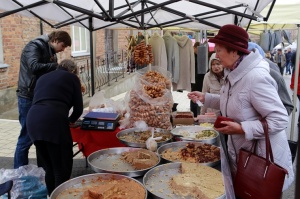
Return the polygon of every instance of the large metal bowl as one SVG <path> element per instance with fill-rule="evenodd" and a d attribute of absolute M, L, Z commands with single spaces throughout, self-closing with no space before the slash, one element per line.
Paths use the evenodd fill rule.
<path fill-rule="evenodd" d="M 142 131 L 138 128 L 130 128 L 121 131 L 116 134 L 116 136 L 119 140 L 121 142 L 127 146 L 141 148 L 146 148 L 146 143 L 144 142 L 145 143 L 130 142 L 123 139 L 121 138 L 126 135 L 138 136 L 136 135 L 137 133 L 135 132 L 140 132 Z M 163 144 L 167 143 L 171 141 L 173 136 L 172 135 L 170 132 L 170 131 L 163 129 L 159 128 L 155 128 L 155 131 L 161 132 L 167 134 L 171 138 L 165 141 L 161 141 L 157 140 L 157 145 L 158 147 L 163 145 Z M 150 126 L 149 131 L 151 128 Z"/>
<path fill-rule="evenodd" d="M 174 137 L 178 137 L 180 140 L 187 141 L 196 141 L 210 144 L 219 145 L 218 141 L 219 135 L 219 133 L 211 128 L 207 127 L 197 126 L 181 126 L 173 129 L 171 132 L 172 133 Z M 197 139 L 196 136 L 197 132 L 203 131 L 204 130 L 209 130 L 214 132 L 216 136 L 214 137 L 209 138 L 205 139 Z M 183 132 L 187 132 L 189 135 L 187 136 L 183 135 Z"/>
<path fill-rule="evenodd" d="M 135 170 L 130 164 L 120 159 L 122 155 L 120 155 L 124 152 L 128 152 L 131 151 L 140 150 L 139 148 L 125 147 L 118 147 L 114 148 L 110 148 L 97 151 L 89 155 L 87 159 L 88 160 L 88 164 L 91 166 L 92 170 L 98 173 L 113 173 L 125 175 L 131 177 L 136 177 L 144 175 L 148 170 L 156 166 L 160 163 L 161 159 L 159 155 L 157 153 L 150 151 L 149 152 L 156 156 L 158 160 L 157 164 L 153 166 L 146 169 L 139 170 Z"/>
<path fill-rule="evenodd" d="M 167 163 L 169 164 L 160 165 L 150 170 L 144 175 L 143 179 L 143 183 L 145 187 L 149 192 L 151 194 L 149 194 L 152 199 L 191 199 L 194 197 L 188 196 L 185 197 L 172 194 L 172 191 L 169 186 L 169 183 L 171 179 L 174 175 L 176 175 L 180 174 L 181 163 Z M 216 199 L 225 199 L 225 194 L 221 196 Z"/>
<path fill-rule="evenodd" d="M 176 142 L 168 143 L 162 146 L 157 149 L 157 153 L 161 156 L 161 159 L 163 163 L 170 163 L 175 162 L 164 158 L 163 156 L 162 158 L 162 153 L 167 150 L 170 149 L 172 149 L 172 151 L 178 151 L 183 148 L 189 143 L 193 143 L 196 146 L 198 146 L 204 143 L 199 142 L 185 141 L 184 141 L 180 141 Z M 218 166 L 221 162 L 221 160 L 217 160 L 219 161 L 203 163 L 198 163 L 201 164 L 212 167 Z M 178 161 L 177 162 L 181 162 L 179 161 Z"/>
<path fill-rule="evenodd" d="M 94 174 L 85 175 L 75 178 L 71 179 L 57 187 L 52 193 L 50 197 L 50 199 L 81 199 L 83 194 L 84 193 L 77 193 L 71 190 L 73 189 L 84 188 L 89 186 L 94 183 L 97 183 L 97 179 L 101 178 L 104 179 L 114 179 L 116 180 L 126 178 L 131 180 L 135 182 L 145 190 L 145 199 L 147 198 L 148 194 L 146 189 L 143 184 L 136 180 L 123 175 L 113 174 L 101 173 L 98 173 Z M 59 195 L 64 193 L 64 197 L 58 197 Z"/>

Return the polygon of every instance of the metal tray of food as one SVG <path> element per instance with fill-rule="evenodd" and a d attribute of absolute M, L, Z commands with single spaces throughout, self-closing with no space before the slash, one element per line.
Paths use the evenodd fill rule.
<path fill-rule="evenodd" d="M 191 199 L 195 197 L 189 196 L 184 197 L 174 194 L 169 186 L 171 178 L 175 175 L 181 174 L 180 173 L 181 163 L 177 162 L 178 163 L 171 163 L 160 165 L 150 170 L 144 175 L 143 179 L 143 183 L 145 187 L 149 192 L 151 194 L 149 194 L 152 199 Z M 221 196 L 216 199 L 226 199 L 225 194 Z"/>
<path fill-rule="evenodd" d="M 157 149 L 157 152 L 160 156 L 163 163 L 178 162 L 189 162 L 191 161 L 177 160 L 173 160 L 165 158 L 162 155 L 165 151 L 170 150 L 174 152 L 179 151 L 187 146 L 187 144 L 194 144 L 196 148 L 197 147 L 201 145 L 208 145 L 214 148 L 217 147 L 220 151 L 220 148 L 216 146 L 206 143 L 197 142 L 187 141 L 180 141 L 176 142 L 168 143 L 162 146 Z M 219 158 L 218 160 L 209 162 L 203 162 L 198 164 L 201 164 L 206 165 L 212 167 L 218 166 L 221 162 L 221 159 Z M 219 156 L 220 157 L 220 153 Z"/>
<path fill-rule="evenodd" d="M 186 141 L 198 141 L 210 144 L 214 144 L 217 145 L 219 136 L 219 133 L 211 128 L 207 127 L 197 126 L 181 126 L 173 129 L 171 132 L 172 133 L 174 137 L 179 137 L 181 140 Z"/>
<path fill-rule="evenodd" d="M 57 187 L 52 193 L 50 197 L 50 199 L 79 199 L 83 198 L 83 195 L 84 191 L 92 187 L 93 186 L 98 186 L 107 182 L 100 181 L 103 180 L 120 180 L 125 178 L 136 183 L 137 186 L 140 190 L 145 191 L 145 199 L 149 196 L 146 189 L 142 183 L 136 180 L 129 177 L 117 174 L 101 173 L 98 173 L 94 174 L 85 175 L 75 178 L 71 179 Z M 133 198 L 129 198 L 127 199 L 131 199 Z"/>
<path fill-rule="evenodd" d="M 146 148 L 146 143 L 145 143 L 148 138 L 152 136 L 151 132 L 151 128 L 153 128 L 151 126 L 147 132 L 143 131 L 142 131 L 138 128 L 131 128 L 123 130 L 117 133 L 116 136 L 119 140 L 121 142 L 127 146 L 141 148 Z M 156 140 L 158 147 L 162 145 L 171 141 L 173 137 L 170 131 L 168 130 L 163 129 L 159 128 L 155 128 L 154 131 L 154 137 L 158 137 L 162 136 L 164 138 L 161 140 Z"/>
<path fill-rule="evenodd" d="M 157 163 L 153 166 L 146 169 L 138 170 L 137 170 L 130 164 L 122 160 L 121 159 L 122 155 L 120 155 L 124 152 L 128 152 L 131 151 L 140 150 L 139 148 L 125 147 L 118 147 L 114 148 L 110 148 L 97 151 L 89 155 L 87 159 L 88 163 L 91 167 L 93 171 L 100 173 L 113 173 L 125 175 L 131 177 L 136 177 L 144 175 L 148 170 L 156 166 L 160 163 L 161 159 L 159 155 L 157 153 L 150 151 L 146 151 L 157 157 L 158 159 Z"/>

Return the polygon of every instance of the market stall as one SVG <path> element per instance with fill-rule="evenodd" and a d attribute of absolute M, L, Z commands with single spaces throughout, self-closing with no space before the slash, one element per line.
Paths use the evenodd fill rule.
<path fill-rule="evenodd" d="M 175 133 L 181 142 L 173 142 L 169 148 L 158 150 L 163 158 L 172 164 L 160 165 L 159 157 L 156 159 L 143 149 L 132 150 L 127 148 L 118 154 L 122 160 L 121 165 L 129 164 L 129 171 L 139 171 L 144 168 L 147 173 L 141 172 L 145 178 L 142 184 L 138 184 L 139 189 L 132 189 L 137 183 L 130 178 L 111 175 L 115 170 L 100 169 L 101 171 L 106 170 L 109 174 L 96 174 L 72 179 L 59 186 L 53 193 L 50 198 L 58 198 L 63 193 L 72 194 L 72 198 L 78 198 L 84 196 L 91 198 L 98 198 L 102 196 L 115 196 L 131 194 L 140 192 L 139 198 L 149 198 L 147 192 L 151 193 L 151 198 L 180 198 L 184 197 L 225 198 L 225 190 L 221 172 L 212 167 L 221 164 L 221 150 L 217 142 L 207 143 L 202 140 L 217 139 L 218 134 L 210 126 L 202 129 L 184 131 Z M 269 2 L 275 3 L 275 1 L 267 0 L 254 2 L 249 0 L 238 4 L 226 1 L 219 1 L 214 4 L 194 0 L 190 1 L 127 1 L 124 5 L 118 1 L 111 0 L 106 3 L 98 1 L 87 1 L 83 3 L 76 1 L 79 7 L 70 1 L 20 1 L 22 4 L 6 0 L 0 9 L 8 10 L 14 8 L 14 10 L 1 13 L 0 18 L 21 11 L 26 14 L 38 16 L 42 19 L 46 18 L 60 22 L 52 26 L 57 28 L 74 23 L 87 28 L 91 31 L 107 27 L 115 28 L 119 26 L 145 29 L 178 25 L 185 27 L 193 27 L 197 29 L 203 29 L 218 28 L 222 25 L 229 24 L 245 25 L 251 20 L 264 20 L 259 13 Z M 157 140 L 164 136 L 155 136 L 154 128 L 160 128 L 170 132 L 174 127 L 170 119 L 173 104 L 171 90 L 173 81 L 167 73 L 160 70 L 168 67 L 164 60 L 158 60 L 163 53 L 157 51 L 162 46 L 152 41 L 152 49 L 148 47 L 145 53 L 146 46 L 141 47 L 139 52 L 134 55 L 141 65 L 149 63 L 151 59 L 140 59 L 153 54 L 154 59 L 160 67 L 149 66 L 137 76 L 135 87 L 128 93 L 125 105 L 128 106 L 122 120 L 122 126 L 129 129 L 135 126 L 136 122 L 143 121 L 147 126 L 152 127 L 152 132 L 146 138 L 142 137 L 148 150 L 157 151 Z M 98 152 L 102 163 L 110 162 L 109 168 L 116 168 L 120 164 L 113 161 L 106 161 L 115 156 L 118 150 L 112 148 L 125 146 L 116 136 L 120 129 L 118 128 L 113 131 L 95 130 L 83 130 L 79 128 L 71 129 L 73 141 L 79 143 L 85 157 L 90 157 L 94 152 Z M 183 37 L 176 38 L 178 43 L 184 43 L 181 47 L 185 47 L 185 42 L 189 43 L 187 56 L 180 54 L 181 61 L 188 56 L 189 69 L 182 68 L 181 74 L 188 73 L 188 78 L 179 78 L 177 88 L 190 90 L 190 83 L 194 83 L 193 76 L 194 75 L 193 52 L 190 40 Z M 51 17 L 42 12 L 44 7 L 54 9 L 56 15 Z M 193 116 L 182 114 L 174 117 L 183 121 L 193 119 Z M 120 189 L 131 182 L 133 182 L 130 190 Z M 94 187 L 100 178 L 100 185 L 104 184 L 108 187 L 100 186 L 100 190 Z M 141 10 L 132 9 L 141 2 Z M 183 182 L 189 182 L 196 185 L 192 187 Z M 182 137 L 186 137 L 187 142 L 182 142 Z M 155 48 L 156 49 L 152 54 L 148 53 Z M 92 82 L 95 75 L 92 70 Z M 153 160 L 152 166 L 147 164 Z M 92 69 L 94 62 L 91 57 Z M 185 67 L 185 61 L 180 64 Z M 207 19 L 202 20 L 205 14 Z M 210 192 L 205 188 L 210 187 Z M 126 176 L 127 172 L 122 171 Z"/>
<path fill-rule="evenodd" d="M 87 159 L 88 165 L 97 173 L 102 173 L 93 175 L 94 176 L 114 177 L 109 173 L 125 175 L 138 180 L 147 191 L 145 198 L 149 199 L 154 198 L 179 198 L 185 194 L 197 196 L 201 193 L 207 195 L 213 194 L 218 199 L 224 198 L 225 195 L 220 166 L 221 161 L 219 143 L 219 133 L 212 129 L 213 120 L 210 114 L 210 120 L 202 120 L 203 126 L 199 126 L 195 121 L 191 112 L 172 112 L 172 100 L 170 72 L 160 67 L 149 66 L 138 71 L 136 75 L 135 86 L 131 91 L 129 91 L 124 99 L 126 114 L 123 113 L 115 107 L 108 107 L 88 109 L 94 113 L 98 111 L 111 110 L 115 110 L 123 116 L 119 122 L 122 125 L 114 130 L 92 129 L 82 129 L 84 124 L 84 120 L 80 127 L 71 128 L 73 141 L 79 143 L 79 148 Z M 203 185 L 203 183 L 198 185 L 199 189 L 195 194 L 188 188 L 174 180 L 178 177 L 191 174 L 189 172 L 203 173 L 203 169 L 208 172 L 203 178 L 206 179 L 213 177 L 208 174 L 212 173 L 215 182 L 208 181 L 216 185 L 213 193 L 202 192 L 203 186 L 210 186 L 213 184 Z M 77 179 L 72 179 L 58 187 L 50 198 L 60 198 L 63 193 L 73 194 L 78 185 L 78 180 L 83 178 L 89 181 L 92 176 L 82 176 Z M 181 169 L 186 166 L 182 162 L 191 163 L 192 170 L 182 173 Z M 75 198 L 88 190 L 93 192 L 92 186 L 84 186 Z M 160 175 L 164 176 L 166 172 L 168 176 L 159 182 L 152 175 Z M 188 190 L 187 192 L 175 191 L 177 185 Z M 178 125 L 186 125 L 190 123 L 191 127 L 174 128 Z M 161 189 L 152 188 L 152 182 Z M 108 103 L 103 106 L 113 106 L 114 103 Z M 169 182 L 173 182 L 175 187 L 169 186 Z M 172 163 L 165 166 L 160 165 L 166 163 Z M 202 166 L 194 163 L 201 163 Z M 90 112 L 83 118 L 86 118 Z M 122 192 L 121 189 L 117 193 Z"/>

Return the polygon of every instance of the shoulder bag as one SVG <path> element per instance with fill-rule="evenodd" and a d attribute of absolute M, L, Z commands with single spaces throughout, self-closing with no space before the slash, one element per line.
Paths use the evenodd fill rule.
<path fill-rule="evenodd" d="M 268 132 L 268 126 L 266 120 L 262 118 L 261 122 L 263 126 L 264 130 L 266 147 L 266 158 L 258 156 L 256 153 L 257 140 L 254 141 L 250 151 L 241 148 L 239 152 L 239 157 L 237 165 L 237 172 L 234 181 L 234 186 L 235 194 L 238 199 L 280 199 L 282 194 L 282 190 L 286 174 L 288 174 L 287 170 L 276 164 L 274 162 L 272 150 Z"/>

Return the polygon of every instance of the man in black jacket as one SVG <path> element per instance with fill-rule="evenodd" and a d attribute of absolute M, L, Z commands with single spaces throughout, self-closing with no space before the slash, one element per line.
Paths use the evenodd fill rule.
<path fill-rule="evenodd" d="M 28 153 L 31 146 L 32 142 L 27 132 L 26 125 L 26 120 L 27 114 L 32 104 L 33 95 L 36 82 L 39 77 L 51 71 L 56 70 L 58 65 L 57 60 L 56 53 L 64 51 L 65 47 L 71 46 L 71 40 L 70 36 L 67 32 L 63 31 L 54 31 L 50 34 L 41 36 L 29 42 L 24 48 L 21 55 L 19 76 L 18 83 L 17 94 L 18 98 L 19 120 L 21 127 L 20 135 L 19 135 L 15 153 L 14 158 L 14 167 L 15 169 L 28 164 Z"/>

